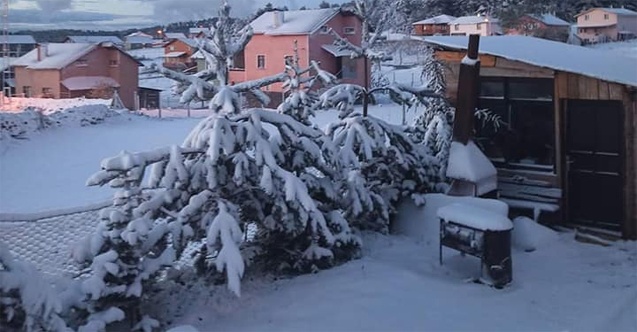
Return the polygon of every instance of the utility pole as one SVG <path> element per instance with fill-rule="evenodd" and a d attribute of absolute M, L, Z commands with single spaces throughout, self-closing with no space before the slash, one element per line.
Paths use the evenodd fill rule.
<path fill-rule="evenodd" d="M 9 34 L 8 35 L 9 21 L 9 0 L 3 0 L 2 9 L 2 55 L 3 59 L 2 64 L 2 97 L 0 101 L 0 105 L 4 105 L 5 101 L 5 97 L 10 103 L 11 91 L 11 86 L 9 82 L 12 78 L 10 59 Z"/>

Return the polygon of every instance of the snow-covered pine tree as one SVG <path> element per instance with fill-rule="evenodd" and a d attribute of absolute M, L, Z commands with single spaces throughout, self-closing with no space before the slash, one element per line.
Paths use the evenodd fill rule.
<path fill-rule="evenodd" d="M 434 162 L 432 165 L 437 175 L 436 186 L 437 191 L 443 191 L 447 188 L 445 184 L 446 178 L 446 169 L 451 141 L 452 127 L 454 110 L 445 98 L 430 98 L 423 103 L 424 109 L 423 113 L 417 118 L 413 130 L 412 137 L 417 141 L 422 143 L 427 149 L 429 154 L 434 157 Z M 426 87 L 432 90 L 441 96 L 445 96 L 446 90 L 446 85 L 444 73 L 444 64 L 435 58 L 434 50 L 429 47 L 424 50 L 424 60 L 422 74 L 423 81 L 426 82 Z"/>
<path fill-rule="evenodd" d="M 62 303 L 50 283 L 31 264 L 15 259 L 10 252 L 8 247 L 0 241 L 0 330 L 7 331 L 15 330 L 32 331 L 72 331 L 67 325 L 61 316 L 63 309 Z"/>
<path fill-rule="evenodd" d="M 73 255 L 75 260 L 84 266 L 90 267 L 91 275 L 82 282 L 82 290 L 86 295 L 86 316 L 84 325 L 80 326 L 79 331 L 103 331 L 108 324 L 127 318 L 146 332 L 158 326 L 158 322 L 148 317 L 139 317 L 140 304 L 145 282 L 151 280 L 160 269 L 173 263 L 175 259 L 175 250 L 169 243 L 168 235 L 170 230 L 166 219 L 158 219 L 152 218 L 157 212 L 142 204 L 146 199 L 141 187 L 147 165 L 162 160 L 168 156 L 173 158 L 182 152 L 176 148 L 152 151 L 144 154 L 132 154 L 124 151 L 115 157 L 103 160 L 101 164 L 102 170 L 94 175 L 87 181 L 88 185 L 109 185 L 117 190 L 114 196 L 113 205 L 100 211 L 100 222 L 95 232 L 84 239 L 75 249 Z M 185 177 L 184 169 L 177 169 L 175 177 Z"/>

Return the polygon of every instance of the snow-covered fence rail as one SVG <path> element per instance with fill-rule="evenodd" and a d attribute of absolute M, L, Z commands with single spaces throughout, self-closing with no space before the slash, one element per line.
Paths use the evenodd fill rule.
<path fill-rule="evenodd" d="M 78 267 L 72 261 L 71 254 L 74 246 L 85 236 L 94 231 L 99 221 L 99 210 L 113 203 L 108 201 L 75 208 L 38 213 L 18 214 L 0 214 L 0 240 L 6 244 L 17 258 L 33 263 L 40 271 L 51 275 L 74 274 L 79 272 Z"/>

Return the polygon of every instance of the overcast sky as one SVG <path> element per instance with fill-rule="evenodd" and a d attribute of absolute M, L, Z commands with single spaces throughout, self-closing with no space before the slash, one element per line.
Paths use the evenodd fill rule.
<path fill-rule="evenodd" d="M 206 18 L 215 16 L 220 0 L 10 0 L 10 10 L 9 14 L 10 30 L 27 29 L 70 28 L 99 30 L 104 29 L 108 30 L 135 27 L 143 27 L 158 24 L 166 24 L 172 22 Z M 291 9 L 296 9 L 302 6 L 313 8 L 317 7 L 321 0 L 227 0 L 232 7 L 232 16 L 247 16 L 270 1 L 276 6 L 287 6 Z M 330 3 L 342 3 L 347 0 L 331 0 Z"/>

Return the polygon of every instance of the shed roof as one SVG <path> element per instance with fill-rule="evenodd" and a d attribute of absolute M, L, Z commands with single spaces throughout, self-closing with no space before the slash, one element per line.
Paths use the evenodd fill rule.
<path fill-rule="evenodd" d="M 264 13 L 251 22 L 250 24 L 255 34 L 278 35 L 295 35 L 310 34 L 317 30 L 340 12 L 339 9 L 330 8 L 326 9 L 300 10 L 278 12 L 284 16 L 281 25 L 275 26 L 275 11 Z"/>
<path fill-rule="evenodd" d="M 549 26 L 570 26 L 570 23 L 565 21 L 554 15 L 550 14 L 527 14 L 526 16 L 530 17 L 539 21 Z"/>
<path fill-rule="evenodd" d="M 434 17 L 419 21 L 413 23 L 412 25 L 429 24 L 447 24 L 451 22 L 456 19 L 456 17 L 448 15 L 442 15 L 436 16 Z"/>
<path fill-rule="evenodd" d="M 38 54 L 39 50 L 36 48 L 16 60 L 13 64 L 14 66 L 27 67 L 30 69 L 59 69 L 63 68 L 74 61 L 80 58 L 94 49 L 98 46 L 98 44 L 78 43 L 51 43 L 42 45 L 48 50 L 42 60 L 38 61 Z"/>
<path fill-rule="evenodd" d="M 119 37 L 115 36 L 68 36 L 66 40 L 75 43 L 91 43 L 110 42 L 118 44 L 122 44 L 123 42 Z"/>
<path fill-rule="evenodd" d="M 7 35 L 7 38 L 8 44 L 36 44 L 36 42 L 32 35 Z"/>
<path fill-rule="evenodd" d="M 542 39 L 528 36 L 507 35 L 505 36 L 496 36 L 482 37 L 480 41 L 479 53 L 491 55 L 550 69 L 578 74 L 603 80 L 637 87 L 637 70 L 635 70 L 635 61 L 630 58 L 595 49 Z M 467 50 L 468 36 L 433 36 L 424 38 L 425 42 L 445 48 L 459 50 Z"/>

